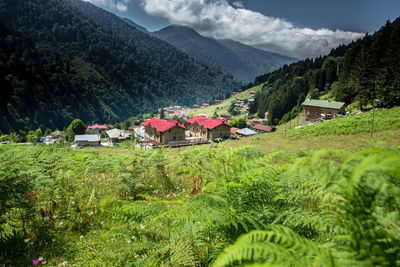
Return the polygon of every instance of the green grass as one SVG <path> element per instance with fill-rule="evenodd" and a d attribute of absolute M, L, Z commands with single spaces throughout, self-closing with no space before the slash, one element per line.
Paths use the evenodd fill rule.
<path fill-rule="evenodd" d="M 372 114 L 372 110 L 361 114 L 355 114 L 344 117 L 339 117 L 333 120 L 320 123 L 315 125 L 311 125 L 298 129 L 283 131 L 281 132 L 282 136 L 289 137 L 304 137 L 313 136 L 336 135 L 349 135 L 361 133 L 367 133 L 371 131 Z M 389 109 L 375 109 L 374 130 L 378 132 L 385 130 L 400 128 L 400 107 Z"/>
<path fill-rule="evenodd" d="M 0 262 L 9 265 L 30 265 L 33 260 L 43 257 L 42 263 L 52 266 L 61 264 L 83 266 L 210 266 L 218 259 L 217 264 L 238 264 L 241 249 L 251 251 L 255 239 L 250 232 L 258 229 L 257 236 L 268 235 L 279 237 L 269 239 L 268 242 L 287 241 L 272 245 L 257 243 L 257 247 L 264 250 L 265 255 L 274 255 L 278 266 L 286 262 L 298 262 L 305 266 L 324 261 L 328 253 L 337 266 L 349 264 L 365 266 L 365 262 L 390 266 L 396 258 L 399 239 L 399 198 L 398 183 L 400 179 L 398 165 L 400 142 L 399 108 L 377 111 L 377 131 L 372 139 L 363 127 L 337 134 L 332 131 L 332 123 L 344 128 L 360 120 L 367 120 L 369 113 L 357 115 L 318 125 L 319 130 L 297 134 L 297 130 L 285 130 L 224 143 L 173 149 L 142 150 L 127 142 L 119 147 L 99 147 L 74 150 L 68 147 L 46 146 L 0 146 L 0 185 L 7 184 L 7 188 L 13 189 L 14 181 L 27 186 L 27 192 L 13 197 L 11 192 L 0 194 L 0 201 L 11 201 L 11 209 L 0 208 Z M 359 251 L 357 246 L 351 244 L 361 244 L 368 249 Z M 291 244 L 295 247 L 282 247 L 276 251 L 272 249 Z M 385 250 L 378 245 L 385 241 Z"/>

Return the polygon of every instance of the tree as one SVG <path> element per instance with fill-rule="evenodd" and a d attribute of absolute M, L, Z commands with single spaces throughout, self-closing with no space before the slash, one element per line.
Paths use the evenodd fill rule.
<path fill-rule="evenodd" d="M 69 127 L 74 135 L 80 134 L 84 134 L 86 131 L 86 127 L 83 122 L 79 119 L 74 119 L 76 120 L 73 120 Z"/>

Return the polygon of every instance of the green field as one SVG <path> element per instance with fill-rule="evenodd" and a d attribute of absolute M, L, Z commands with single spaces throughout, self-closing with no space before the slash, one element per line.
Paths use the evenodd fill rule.
<path fill-rule="evenodd" d="M 25 266 L 38 259 L 46 265 L 91 266 L 225 266 L 252 264 L 272 266 L 398 266 L 400 262 L 400 212 L 400 142 L 399 107 L 389 110 L 378 110 L 376 114 L 376 134 L 371 138 L 364 124 L 371 116 L 367 113 L 290 131 L 284 130 L 223 143 L 174 149 L 143 150 L 136 148 L 134 143 L 125 143 L 119 147 L 86 148 L 78 150 L 60 146 L 30 146 L 0 145 L 0 265 Z M 335 127 L 341 127 L 340 132 L 334 131 Z"/>

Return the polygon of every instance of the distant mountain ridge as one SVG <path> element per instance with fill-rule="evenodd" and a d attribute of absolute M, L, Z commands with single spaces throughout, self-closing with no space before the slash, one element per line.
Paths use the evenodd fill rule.
<path fill-rule="evenodd" d="M 253 81 L 256 76 L 275 70 L 285 64 L 289 64 L 297 60 L 296 59 L 265 51 L 230 40 L 217 40 L 212 38 L 208 38 L 201 35 L 194 30 L 188 27 L 176 25 L 171 25 L 151 34 L 173 45 L 197 60 L 213 68 L 219 68 L 239 80 L 246 83 Z"/>

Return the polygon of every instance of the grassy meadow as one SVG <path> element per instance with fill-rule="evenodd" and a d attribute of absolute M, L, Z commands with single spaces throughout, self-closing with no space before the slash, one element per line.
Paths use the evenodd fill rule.
<path fill-rule="evenodd" d="M 141 150 L 132 143 L 125 143 L 118 147 L 87 148 L 76 150 L 61 146 L 0 146 L 0 248 L 0 266 L 26 266 L 39 259 L 41 264 L 56 266 L 221 266 L 245 265 L 286 266 L 400 266 L 400 213 L 400 108 L 376 111 L 376 132 L 371 139 L 366 126 L 370 113 L 360 114 L 294 130 L 284 130 L 223 143 L 174 149 Z"/>

